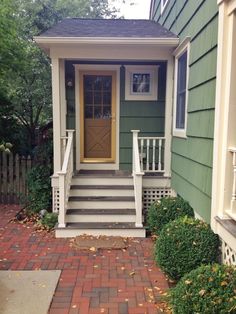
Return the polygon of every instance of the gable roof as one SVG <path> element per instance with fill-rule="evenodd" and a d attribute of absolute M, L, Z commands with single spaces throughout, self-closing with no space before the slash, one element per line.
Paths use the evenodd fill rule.
<path fill-rule="evenodd" d="M 151 38 L 155 39 L 160 38 L 177 38 L 177 36 L 156 22 L 149 20 L 139 20 L 117 19 L 88 19 L 72 18 L 68 18 L 63 20 L 45 32 L 38 37 L 48 37 L 55 38 L 59 37 L 70 38 L 70 37 L 77 38 Z"/>

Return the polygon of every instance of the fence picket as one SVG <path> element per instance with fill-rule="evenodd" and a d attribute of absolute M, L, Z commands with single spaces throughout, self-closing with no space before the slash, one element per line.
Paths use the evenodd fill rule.
<path fill-rule="evenodd" d="M 1 152 L 0 155 L 0 203 L 9 204 L 19 203 L 19 195 L 27 196 L 27 185 L 26 181 L 27 173 L 32 167 L 32 160 L 30 156 L 26 157 L 20 157 L 17 153 L 16 155 L 10 154 L 6 154 L 5 152 Z"/>

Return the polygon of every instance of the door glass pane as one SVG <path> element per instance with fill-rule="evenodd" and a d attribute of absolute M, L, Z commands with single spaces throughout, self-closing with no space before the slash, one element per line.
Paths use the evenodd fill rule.
<path fill-rule="evenodd" d="M 103 104 L 106 105 L 111 105 L 111 93 L 109 92 L 104 92 L 103 97 Z"/>
<path fill-rule="evenodd" d="M 85 118 L 92 119 L 93 117 L 93 106 L 86 106 L 85 109 Z"/>
<path fill-rule="evenodd" d="M 102 88 L 102 77 L 100 76 L 93 76 L 94 78 L 94 90 L 97 91 L 101 90 Z"/>
<path fill-rule="evenodd" d="M 102 93 L 100 92 L 94 92 L 94 104 L 97 105 L 101 105 L 102 103 Z"/>
<path fill-rule="evenodd" d="M 100 75 L 84 75 L 84 98 L 85 114 L 85 118 L 94 119 L 107 119 L 111 117 L 112 95 L 112 76 Z M 89 106 L 89 108 L 86 107 Z"/>
<path fill-rule="evenodd" d="M 87 75 L 85 76 L 84 77 L 84 82 L 85 90 L 88 90 L 86 91 L 90 90 L 90 92 L 93 88 L 93 76 Z"/>
<path fill-rule="evenodd" d="M 102 107 L 100 106 L 95 106 L 94 109 L 94 119 L 102 119 L 103 118 L 102 111 Z"/>
<path fill-rule="evenodd" d="M 84 101 L 85 105 L 93 105 L 93 93 L 91 92 L 85 92 L 84 95 Z"/>
<path fill-rule="evenodd" d="M 103 79 L 103 90 L 106 91 L 110 91 L 111 89 L 112 80 L 110 76 L 104 76 Z"/>
<path fill-rule="evenodd" d="M 110 118 L 111 116 L 111 107 L 109 106 L 105 106 L 103 109 L 103 118 L 106 119 Z"/>

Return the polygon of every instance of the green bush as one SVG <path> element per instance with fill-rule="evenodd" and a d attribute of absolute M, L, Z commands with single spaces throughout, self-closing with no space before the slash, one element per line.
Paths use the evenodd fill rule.
<path fill-rule="evenodd" d="M 27 199 L 27 208 L 31 211 L 37 213 L 41 210 L 46 209 L 50 209 L 51 211 L 51 200 L 52 198 L 51 193 L 50 176 L 51 174 L 50 167 L 48 166 L 37 165 L 32 168 L 28 174 L 27 177 L 28 194 Z"/>
<path fill-rule="evenodd" d="M 216 264 L 211 265 L 206 265 L 198 268 L 185 275 L 174 288 L 170 290 L 169 302 L 172 308 L 174 314 L 190 314 L 194 313 L 203 314 L 215 314 L 236 313 L 236 267 Z"/>
<path fill-rule="evenodd" d="M 159 234 L 164 225 L 180 217 L 188 216 L 190 217 L 194 217 L 194 212 L 192 208 L 187 201 L 183 200 L 181 197 L 166 197 L 168 198 L 163 198 L 153 203 L 148 210 L 148 218 L 147 220 L 149 228 L 153 233 L 158 234 Z"/>
<path fill-rule="evenodd" d="M 55 228 L 54 227 L 58 221 L 58 215 L 55 213 L 46 213 L 41 220 L 41 224 L 49 229 Z"/>
<path fill-rule="evenodd" d="M 209 225 L 201 220 L 185 217 L 173 221 L 164 226 L 156 242 L 155 251 L 155 258 L 157 263 L 161 268 L 172 279 L 177 280 L 184 275 L 202 264 L 207 264 L 216 262 L 218 257 L 219 239 L 217 235 L 213 233 Z"/>

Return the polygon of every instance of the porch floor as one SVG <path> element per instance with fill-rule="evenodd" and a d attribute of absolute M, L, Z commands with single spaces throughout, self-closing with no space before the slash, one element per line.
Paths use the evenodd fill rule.
<path fill-rule="evenodd" d="M 9 222 L 17 212 L 17 208 L 2 206 L 0 210 L 0 236 L 1 240 L 0 253 L 0 270 L 61 270 L 61 275 L 50 307 L 49 314 L 92 314 L 105 313 L 114 314 L 131 313 L 140 313 L 156 314 L 165 312 L 160 299 L 168 288 L 166 278 L 155 265 L 153 258 L 153 242 L 150 238 L 144 239 L 137 238 L 129 239 L 127 250 L 100 250 L 96 252 L 88 251 L 80 251 L 73 247 L 73 240 L 65 239 L 56 239 L 54 233 L 38 232 L 30 222 L 26 225 L 16 222 Z"/>

